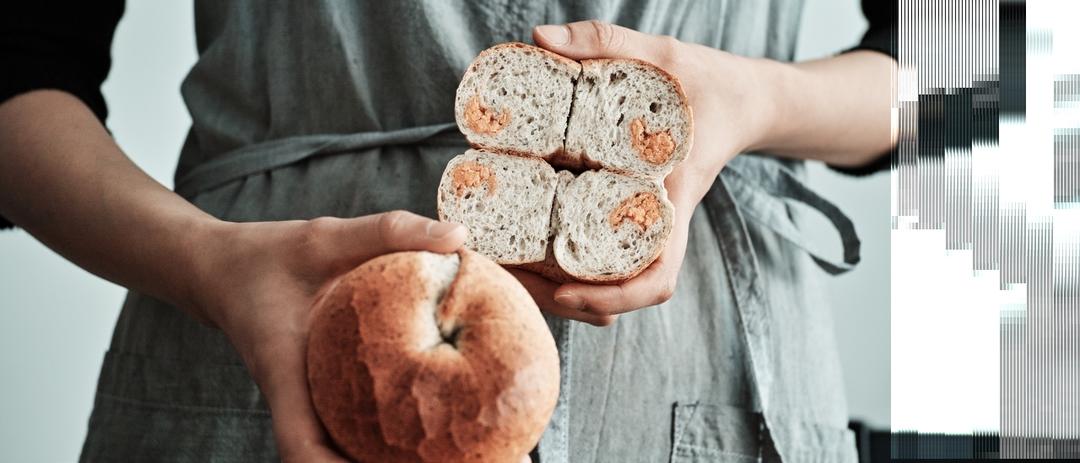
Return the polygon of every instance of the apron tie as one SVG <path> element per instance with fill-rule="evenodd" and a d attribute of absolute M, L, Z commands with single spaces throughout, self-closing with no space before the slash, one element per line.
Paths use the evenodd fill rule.
<path fill-rule="evenodd" d="M 763 288 L 759 263 L 747 225 L 747 219 L 758 222 L 806 252 L 822 269 L 831 274 L 838 274 L 851 270 L 859 261 L 860 243 L 852 222 L 840 209 L 812 191 L 788 169 L 773 160 L 753 155 L 740 155 L 726 166 L 703 199 L 703 205 L 713 225 L 741 323 L 741 334 L 747 349 L 750 371 L 762 415 L 776 450 L 784 461 L 793 458 L 794 443 L 800 441 L 799 430 L 783 425 L 783 414 L 773 405 L 774 369 L 773 360 L 770 308 L 767 293 Z M 784 199 L 800 202 L 822 213 L 839 232 L 844 250 L 841 260 L 826 257 L 811 249 L 786 213 Z"/>
<path fill-rule="evenodd" d="M 202 192 L 244 177 L 295 163 L 312 157 L 339 154 L 386 146 L 444 142 L 464 144 L 464 138 L 457 132 L 455 123 L 443 123 L 385 131 L 344 134 L 323 134 L 281 138 L 242 147 L 211 159 L 182 174 L 178 173 L 175 190 L 180 196 L 190 199 Z"/>
<path fill-rule="evenodd" d="M 832 275 L 841 274 L 851 270 L 859 263 L 861 243 L 852 221 L 836 206 L 813 191 L 789 169 L 774 161 L 755 155 L 740 155 L 724 169 L 732 193 L 746 217 L 764 225 L 808 254 L 821 269 Z M 830 257 L 812 247 L 787 214 L 784 200 L 792 200 L 810 207 L 825 216 L 839 234 L 843 250 L 841 259 Z"/>

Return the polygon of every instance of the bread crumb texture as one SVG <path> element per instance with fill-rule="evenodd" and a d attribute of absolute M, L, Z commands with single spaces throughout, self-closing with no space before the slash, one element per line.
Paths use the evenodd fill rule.
<path fill-rule="evenodd" d="M 675 142 L 669 131 L 648 132 L 643 118 L 637 118 L 631 121 L 630 128 L 631 143 L 634 148 L 644 160 L 654 165 L 661 165 L 667 162 L 671 157 L 675 149 Z"/>
<path fill-rule="evenodd" d="M 639 192 L 619 203 L 621 204 L 609 215 L 609 222 L 613 228 L 617 229 L 624 221 L 629 220 L 639 226 L 643 232 L 661 218 L 661 206 L 659 201 L 655 194 L 647 192 Z"/>
<path fill-rule="evenodd" d="M 455 167 L 451 172 L 452 186 L 456 195 L 460 197 L 464 195 L 468 189 L 474 188 L 486 182 L 488 188 L 487 195 L 490 196 L 494 194 L 496 187 L 496 178 L 494 172 L 488 167 L 476 162 L 462 162 Z"/>
<path fill-rule="evenodd" d="M 475 132 L 482 134 L 491 135 L 499 132 L 509 124 L 510 118 L 510 110 L 504 107 L 501 112 L 497 112 L 490 108 L 486 107 L 481 103 L 478 95 L 474 95 L 467 101 L 464 113 L 466 125 Z"/>

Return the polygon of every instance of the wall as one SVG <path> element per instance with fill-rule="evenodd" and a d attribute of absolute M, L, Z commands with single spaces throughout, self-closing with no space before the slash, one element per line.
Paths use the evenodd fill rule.
<path fill-rule="evenodd" d="M 888 428 L 890 421 L 890 201 L 890 176 L 886 172 L 863 178 L 853 178 L 838 174 L 819 164 L 811 164 L 809 168 L 810 182 L 818 192 L 836 204 L 853 219 L 862 241 L 862 261 L 856 269 L 828 281 L 837 338 L 844 370 L 846 393 L 851 416 L 878 427 Z M 807 0 L 797 55 L 798 59 L 812 59 L 826 56 L 855 45 L 866 27 L 856 0 Z M 822 231 L 817 238 L 835 240 L 835 235 Z"/>
<path fill-rule="evenodd" d="M 45 248 L 21 231 L 0 233 L 0 313 L 6 321 L 0 325 L 0 369 L 4 374 L 0 405 L 0 461 L 36 462 L 75 461 L 81 446 L 98 373 L 124 293 L 123 289 L 86 273 Z M 111 109 L 110 126 L 119 143 L 141 168 L 169 187 L 178 151 L 190 122 L 179 95 L 179 83 L 195 58 L 191 1 L 129 2 L 114 43 L 114 66 L 104 90 Z M 829 291 L 835 296 L 833 308 L 845 371 L 845 382 L 853 416 L 865 418 L 878 425 L 888 425 L 889 348 L 888 301 L 888 175 L 879 175 L 869 179 L 849 179 L 815 165 L 811 170 L 811 182 L 853 216 L 864 240 L 863 263 L 855 272 L 829 281 Z M 854 0 L 808 0 L 799 55 L 804 58 L 824 56 L 854 43 L 864 26 Z"/>
<path fill-rule="evenodd" d="M 87 273 L 60 257 L 22 231 L 0 232 L 0 317 L 0 370 L 4 381 L 0 391 L 0 462 L 56 462 L 77 460 L 86 428 L 100 366 L 124 295 L 124 289 Z M 170 188 L 178 152 L 190 123 L 179 93 L 179 83 L 196 58 L 193 30 L 193 9 L 191 0 L 162 2 L 130 1 L 117 31 L 113 49 L 114 67 L 103 89 L 110 108 L 109 126 L 121 147 L 149 174 Z"/>

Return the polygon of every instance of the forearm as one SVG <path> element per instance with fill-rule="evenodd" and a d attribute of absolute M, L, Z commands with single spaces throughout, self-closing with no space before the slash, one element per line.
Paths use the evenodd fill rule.
<path fill-rule="evenodd" d="M 757 72 L 767 88 L 766 95 L 771 116 L 761 138 L 752 145 L 751 149 L 781 156 L 819 160 L 838 166 L 854 167 L 866 164 L 888 151 L 896 142 L 896 132 L 891 117 L 892 85 L 895 61 L 886 55 L 870 51 L 858 51 L 824 59 L 794 64 L 763 60 L 756 61 Z"/>
<path fill-rule="evenodd" d="M 0 212 L 57 252 L 89 271 L 119 284 L 179 305 L 186 305 L 190 298 L 190 275 L 197 271 L 200 253 L 208 252 L 200 243 L 216 221 L 145 174 L 124 155 L 90 110 L 72 95 L 56 91 L 35 91 L 14 98 L 0 105 Z"/>

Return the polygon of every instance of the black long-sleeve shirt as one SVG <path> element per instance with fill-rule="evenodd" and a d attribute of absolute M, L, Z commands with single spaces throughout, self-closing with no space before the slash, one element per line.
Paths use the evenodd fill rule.
<path fill-rule="evenodd" d="M 111 66 L 110 50 L 115 29 L 124 11 L 124 0 L 98 0 L 91 2 L 72 2 L 60 6 L 47 2 L 23 2 L 3 8 L 7 10 L 0 18 L 0 84 L 0 103 L 19 94 L 38 89 L 55 89 L 68 92 L 83 101 L 104 124 L 109 110 L 100 89 Z M 897 1 L 861 0 L 862 9 L 869 22 L 869 27 L 859 44 L 850 50 L 873 50 L 896 57 Z M 861 175 L 888 168 L 890 155 L 886 154 L 867 166 L 853 169 L 836 169 L 850 174 Z M 11 227 L 11 223 L 0 215 L 0 229 Z"/>

